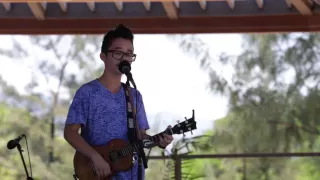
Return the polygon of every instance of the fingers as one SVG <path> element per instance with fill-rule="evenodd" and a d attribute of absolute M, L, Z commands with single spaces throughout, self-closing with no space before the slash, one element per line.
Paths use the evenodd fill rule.
<path fill-rule="evenodd" d="M 111 173 L 110 167 L 107 163 L 106 166 L 104 168 L 104 175 L 103 173 L 104 177 L 105 177 L 109 176 Z"/>
<path fill-rule="evenodd" d="M 166 146 L 172 142 L 173 138 L 174 137 L 166 134 L 164 134 L 164 142 L 166 145 Z"/>
<path fill-rule="evenodd" d="M 172 136 L 165 134 L 163 134 L 163 138 L 161 137 L 159 137 L 159 144 L 164 147 L 165 147 L 172 142 L 173 138 Z"/>
<path fill-rule="evenodd" d="M 96 173 L 98 177 L 98 179 L 102 179 L 103 177 L 103 173 L 102 169 L 99 168 L 99 170 L 97 167 L 96 172 Z"/>
<path fill-rule="evenodd" d="M 173 140 L 173 136 L 166 134 L 164 134 L 164 140 L 167 140 L 165 139 L 170 140 L 172 141 Z"/>
<path fill-rule="evenodd" d="M 163 147 L 165 147 L 166 146 L 165 141 L 164 139 L 166 138 L 162 138 L 160 135 L 159 137 L 159 145 Z"/>
<path fill-rule="evenodd" d="M 163 139 L 160 135 L 159 138 L 159 144 L 162 145 L 164 141 L 164 137 Z"/>
<path fill-rule="evenodd" d="M 172 135 L 169 135 L 165 133 L 164 132 L 162 138 L 160 135 L 159 138 L 159 145 L 163 147 L 165 147 L 170 144 L 173 140 L 174 139 Z M 166 128 L 171 129 L 172 127 L 170 125 Z"/>
<path fill-rule="evenodd" d="M 106 177 L 110 174 L 108 170 L 106 169 L 99 169 L 97 172 L 98 177 L 100 180 L 104 180 L 105 178 Z"/>
<path fill-rule="evenodd" d="M 99 176 L 100 180 L 103 180 L 105 178 L 105 174 L 103 169 L 101 169 L 100 173 L 102 174 Z"/>
<path fill-rule="evenodd" d="M 110 173 L 110 168 L 108 167 L 104 167 L 96 169 L 96 173 L 98 177 L 98 179 L 102 180 L 106 177 L 110 175 L 111 171 Z"/>
<path fill-rule="evenodd" d="M 171 143 L 171 140 L 167 139 L 164 139 L 164 142 L 165 146 L 166 146 Z"/>

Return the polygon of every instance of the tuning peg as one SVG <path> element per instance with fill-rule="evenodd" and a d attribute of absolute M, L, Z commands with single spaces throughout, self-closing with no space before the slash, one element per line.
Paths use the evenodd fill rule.
<path fill-rule="evenodd" d="M 188 124 L 188 120 L 185 116 L 185 123 Z"/>

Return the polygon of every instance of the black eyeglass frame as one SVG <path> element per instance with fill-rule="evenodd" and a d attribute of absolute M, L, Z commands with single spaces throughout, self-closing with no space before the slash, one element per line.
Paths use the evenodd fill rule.
<path fill-rule="evenodd" d="M 132 59 L 128 61 L 134 62 L 136 60 L 136 56 L 138 55 L 130 53 L 125 53 L 121 51 L 117 50 L 108 50 L 107 53 L 112 53 L 112 56 L 113 58 L 118 60 L 122 60 L 124 56 L 130 57 L 131 55 Z M 116 57 L 114 56 L 115 52 L 118 53 L 122 54 L 121 55 L 120 59 L 119 57 Z"/>

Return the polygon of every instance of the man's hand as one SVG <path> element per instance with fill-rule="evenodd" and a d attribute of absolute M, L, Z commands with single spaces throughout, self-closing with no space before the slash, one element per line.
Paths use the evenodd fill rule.
<path fill-rule="evenodd" d="M 111 174 L 111 172 L 109 164 L 103 159 L 101 155 L 97 153 L 98 154 L 94 154 L 91 158 L 92 164 L 93 162 L 93 168 L 94 166 L 97 176 L 98 174 L 99 179 L 103 179 Z"/>
<path fill-rule="evenodd" d="M 163 139 L 160 135 L 159 142 L 159 146 L 160 148 L 164 148 L 168 145 L 173 141 L 173 136 L 167 134 L 163 134 Z M 168 126 L 168 128 L 171 128 L 171 126 Z"/>

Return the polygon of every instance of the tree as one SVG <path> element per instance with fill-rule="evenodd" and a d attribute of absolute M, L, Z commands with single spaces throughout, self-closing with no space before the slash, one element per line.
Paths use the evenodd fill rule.
<path fill-rule="evenodd" d="M 28 98 L 26 99 L 27 105 L 28 110 L 38 114 L 48 123 L 50 124 L 50 141 L 46 143 L 46 148 L 49 148 L 48 162 L 54 162 L 55 159 L 53 154 L 55 145 L 56 124 L 62 124 L 64 121 L 63 117 L 66 115 L 71 98 L 80 84 L 92 78 L 100 69 L 95 63 L 96 56 L 95 55 L 100 46 L 101 36 L 89 36 L 83 35 L 65 36 L 57 35 L 55 36 L 29 36 L 23 44 L 20 37 L 16 37 L 12 39 L 13 45 L 10 49 L 1 49 L 0 53 L 9 57 L 18 59 L 22 58 L 23 60 L 30 59 L 37 64 L 31 67 L 33 68 L 32 80 L 26 87 Z M 39 87 L 44 81 L 48 87 Z M 28 49 L 24 47 L 33 47 Z"/>
<path fill-rule="evenodd" d="M 314 135 L 319 135 L 319 121 L 315 118 L 319 116 L 319 85 L 320 79 L 318 67 L 320 50 L 318 45 L 320 40 L 320 35 L 316 33 L 290 33 L 286 34 L 251 34 L 243 35 L 243 52 L 235 57 L 223 54 L 217 59 L 212 58 L 207 47 L 198 36 L 176 36 L 175 38 L 185 52 L 193 54 L 198 59 L 203 70 L 207 71 L 210 77 L 209 86 L 213 92 L 223 94 L 228 97 L 230 113 L 224 120 L 217 121 L 215 127 L 215 141 L 220 142 L 218 151 L 239 152 L 246 153 L 255 152 L 312 151 L 319 149 L 319 138 Z M 267 159 L 263 158 L 245 166 L 246 170 L 241 172 L 246 179 L 276 179 L 282 177 L 281 173 L 288 173 L 285 167 L 289 167 L 288 163 L 279 159 Z M 218 69 L 210 65 L 214 62 L 233 67 L 234 73 L 231 80 L 218 74 Z M 310 177 L 312 170 L 310 168 L 308 179 L 320 177 Z M 292 176 L 298 171 L 291 171 Z"/>

